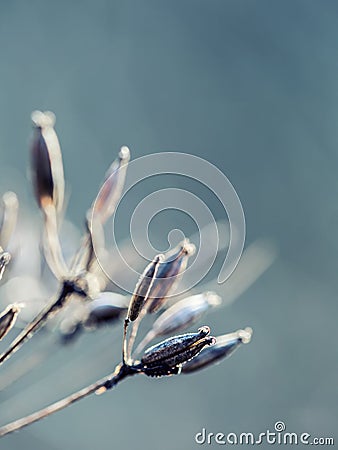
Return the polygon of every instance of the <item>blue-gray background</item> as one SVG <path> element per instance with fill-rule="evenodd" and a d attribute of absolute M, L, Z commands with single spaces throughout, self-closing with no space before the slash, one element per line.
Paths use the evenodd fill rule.
<path fill-rule="evenodd" d="M 219 333 L 250 324 L 255 330 L 254 341 L 223 364 L 194 376 L 157 380 L 142 378 L 128 381 L 109 395 L 89 399 L 2 441 L 0 449 L 139 449 L 194 449 L 194 434 L 204 427 L 209 431 L 246 431 L 263 432 L 278 420 L 284 420 L 288 431 L 308 432 L 314 435 L 334 435 L 337 424 L 337 330 L 338 204 L 338 4 L 333 1 L 245 1 L 241 0 L 119 1 L 23 1 L 0 2 L 0 165 L 13 168 L 23 178 L 27 199 L 31 192 L 25 177 L 28 158 L 27 141 L 30 131 L 29 113 L 36 108 L 53 110 L 57 116 L 57 129 L 63 149 L 66 176 L 73 192 L 67 216 L 79 224 L 105 170 L 121 144 L 131 147 L 133 157 L 161 151 L 183 151 L 204 157 L 224 171 L 237 190 L 245 211 L 249 243 L 259 237 L 273 238 L 279 247 L 279 259 L 237 302 L 208 321 Z M 101 343 L 86 337 L 81 344 L 63 356 L 56 354 L 33 376 L 44 379 L 39 390 L 36 384 L 31 397 L 27 394 L 31 379 L 3 394 L 7 406 L 0 406 L 1 421 L 7 421 L 55 399 L 106 373 L 113 364 L 108 352 L 97 362 Z M 92 372 L 86 377 L 82 368 L 74 363 L 72 371 L 64 371 L 64 366 L 88 348 L 92 346 L 90 360 L 85 362 Z M 117 333 L 106 333 L 105 339 L 119 342 Z"/>

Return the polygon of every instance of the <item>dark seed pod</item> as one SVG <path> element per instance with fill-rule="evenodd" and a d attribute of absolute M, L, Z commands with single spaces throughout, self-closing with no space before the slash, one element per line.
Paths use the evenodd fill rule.
<path fill-rule="evenodd" d="M 9 305 L 0 315 L 0 340 L 9 332 L 14 325 L 16 321 L 18 313 L 20 312 L 20 307 L 17 305 Z"/>
<path fill-rule="evenodd" d="M 64 196 L 64 175 L 61 150 L 57 136 L 54 129 L 55 119 L 55 114 L 48 112 L 34 111 L 31 116 L 34 126 L 34 134 L 31 146 L 31 156 L 32 178 L 36 199 L 39 207 L 43 209 L 51 203 L 59 213 L 62 208 Z"/>
<path fill-rule="evenodd" d="M 183 365 L 182 369 L 182 373 L 191 373 L 206 367 L 208 367 L 230 356 L 242 345 L 250 342 L 252 334 L 252 328 L 246 328 L 243 330 L 239 330 L 235 332 L 216 337 L 216 343 L 212 347 L 206 348 L 197 356 Z"/>
<path fill-rule="evenodd" d="M 189 257 L 195 253 L 195 246 L 186 239 L 175 253 L 170 253 L 165 255 L 165 259 L 160 266 L 149 300 L 147 307 L 148 313 L 155 313 L 162 307 L 169 293 L 175 286 L 179 278 L 179 276 L 186 268 Z"/>
<path fill-rule="evenodd" d="M 141 360 L 145 374 L 153 376 L 160 376 L 163 374 L 168 374 L 169 369 L 177 368 L 178 366 L 194 357 L 207 345 L 212 345 L 215 341 L 214 337 L 209 337 L 210 330 L 209 327 L 204 326 L 196 333 L 189 333 L 169 338 L 162 342 L 153 346 L 147 350 Z"/>
<path fill-rule="evenodd" d="M 131 299 L 128 311 L 127 319 L 131 321 L 135 321 L 139 315 L 145 303 L 148 298 L 158 271 L 160 264 L 163 260 L 163 255 L 159 253 L 154 259 L 146 268 L 141 276 L 137 285 L 136 286 L 135 291 Z"/>

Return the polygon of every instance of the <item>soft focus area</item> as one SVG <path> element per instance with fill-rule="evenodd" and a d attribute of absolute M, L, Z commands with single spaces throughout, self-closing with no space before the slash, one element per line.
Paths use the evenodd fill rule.
<path fill-rule="evenodd" d="M 130 148 L 132 159 L 158 152 L 185 152 L 204 158 L 219 168 L 230 180 L 240 197 L 246 218 L 246 248 L 256 242 L 267 242 L 279 251 L 274 261 L 254 283 L 229 304 L 202 319 L 200 325 L 209 325 L 215 335 L 250 326 L 254 329 L 253 340 L 221 364 L 195 374 L 156 379 L 140 376 L 126 380 L 113 391 L 99 397 L 91 397 L 0 441 L 0 450 L 109 450 L 113 449 L 184 450 L 199 448 L 194 436 L 204 428 L 209 432 L 263 432 L 273 430 L 276 420 L 286 423 L 286 431 L 336 437 L 338 408 L 337 387 L 338 356 L 335 332 L 337 326 L 338 250 L 338 3 L 330 0 L 311 2 L 304 0 L 268 1 L 221 0 L 63 1 L 0 2 L 0 195 L 10 189 L 17 193 L 20 203 L 21 237 L 25 235 L 25 223 L 34 221 L 38 237 L 41 216 L 33 197 L 28 170 L 31 129 L 30 114 L 34 109 L 51 110 L 56 114 L 56 129 L 61 143 L 67 188 L 67 227 L 63 234 L 72 249 L 76 248 L 85 213 L 97 193 L 105 172 L 123 144 Z M 0 384 L 17 374 L 18 363 L 40 352 L 48 354 L 43 361 L 17 381 L 0 392 L 0 425 L 24 416 L 104 376 L 114 368 L 120 357 L 122 325 L 83 335 L 75 344 L 60 349 L 51 329 L 42 331 L 0 368 Z M 206 202 L 218 221 L 226 218 L 216 198 L 207 189 L 174 176 L 138 184 L 128 209 L 117 224 L 117 237 L 128 238 L 130 215 L 135 204 L 152 190 L 170 186 L 189 189 Z M 150 225 L 154 246 L 165 252 L 169 230 L 181 227 L 188 236 L 197 232 L 196 225 L 179 212 L 169 211 L 155 217 Z M 208 289 L 213 289 L 227 302 L 227 283 L 217 286 L 216 273 L 208 278 Z M 0 300 L 9 292 L 5 285 L 0 286 Z M 38 263 L 27 257 L 27 266 Z M 2 351 L 10 339 L 0 343 Z"/>

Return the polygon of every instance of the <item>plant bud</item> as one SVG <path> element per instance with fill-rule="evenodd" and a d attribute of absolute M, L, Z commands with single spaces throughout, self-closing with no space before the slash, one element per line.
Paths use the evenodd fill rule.
<path fill-rule="evenodd" d="M 174 287 L 179 279 L 179 275 L 185 270 L 190 256 L 194 254 L 195 250 L 195 246 L 186 239 L 180 246 L 179 250 L 173 254 L 171 253 L 167 254 L 164 261 L 160 266 L 149 300 L 147 308 L 149 313 L 155 313 L 161 308 L 166 300 L 169 293 Z"/>
<path fill-rule="evenodd" d="M 55 115 L 50 112 L 46 112 L 34 111 L 31 116 L 34 126 L 34 133 L 31 148 L 32 179 L 36 198 L 39 207 L 43 209 L 50 204 L 54 206 L 57 212 L 61 211 L 63 205 L 64 195 L 64 175 L 61 150 L 57 136 L 54 129 L 55 119 Z"/>
<path fill-rule="evenodd" d="M 143 308 L 145 303 L 148 298 L 158 271 L 160 264 L 163 259 L 163 255 L 159 253 L 154 259 L 146 268 L 139 280 L 136 286 L 135 291 L 131 299 L 128 311 L 127 319 L 131 321 L 135 321 Z"/>
<path fill-rule="evenodd" d="M 199 329 L 197 333 L 189 333 L 169 338 L 162 342 L 153 346 L 145 351 L 144 355 L 141 360 L 144 373 L 150 376 L 159 376 L 177 373 L 176 369 L 183 363 L 188 361 L 193 358 L 207 345 L 212 345 L 215 341 L 214 337 L 209 337 L 210 329 L 206 326 Z"/>
<path fill-rule="evenodd" d="M 182 373 L 191 373 L 206 367 L 208 367 L 228 357 L 238 348 L 242 345 L 250 342 L 252 334 L 252 328 L 246 328 L 243 330 L 239 330 L 235 332 L 216 337 L 216 343 L 212 347 L 206 348 L 195 358 L 182 366 Z"/>
<path fill-rule="evenodd" d="M 0 315 L 0 340 L 9 332 L 14 325 L 16 321 L 18 313 L 20 312 L 20 307 L 17 305 L 9 305 Z"/>

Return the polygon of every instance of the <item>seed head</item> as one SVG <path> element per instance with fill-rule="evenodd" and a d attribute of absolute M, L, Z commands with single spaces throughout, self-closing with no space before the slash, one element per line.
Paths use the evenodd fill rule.
<path fill-rule="evenodd" d="M 85 327 L 95 327 L 113 322 L 119 319 L 127 311 L 129 298 L 126 296 L 111 292 L 102 292 L 96 299 L 89 303 L 89 312 L 88 316 L 84 322 Z"/>
<path fill-rule="evenodd" d="M 130 158 L 130 152 L 127 146 L 123 146 L 120 151 L 118 157 L 111 165 L 106 173 L 104 182 L 94 203 L 91 208 L 94 219 L 98 219 L 102 225 L 112 216 L 120 199 L 124 185 L 128 163 Z"/>
<path fill-rule="evenodd" d="M 34 126 L 34 133 L 31 145 L 31 156 L 32 178 L 36 199 L 39 207 L 43 209 L 51 203 L 59 213 L 62 208 L 64 197 L 64 175 L 61 150 L 57 136 L 54 129 L 55 119 L 55 115 L 49 111 L 45 112 L 38 111 L 34 111 L 31 116 Z"/>
<path fill-rule="evenodd" d="M 189 333 L 169 338 L 162 342 L 153 346 L 145 351 L 144 355 L 141 360 L 144 373 L 151 376 L 159 376 L 167 374 L 173 374 L 172 370 L 176 371 L 182 363 L 186 362 L 195 357 L 205 346 L 214 344 L 215 340 L 214 338 L 209 336 L 210 331 L 209 327 L 203 326 L 195 333 Z"/>
<path fill-rule="evenodd" d="M 179 277 L 186 268 L 189 257 L 193 255 L 195 251 L 195 246 L 186 239 L 173 254 L 172 252 L 165 255 L 165 260 L 160 266 L 158 272 L 147 307 L 149 313 L 155 313 L 162 307 L 166 300 L 169 293 L 175 286 L 179 278 Z"/>
<path fill-rule="evenodd" d="M 159 253 L 154 259 L 146 268 L 140 278 L 130 302 L 127 318 L 131 321 L 135 321 L 139 315 L 145 304 L 145 303 L 149 296 L 156 276 L 158 272 L 160 264 L 163 260 L 163 255 Z"/>
<path fill-rule="evenodd" d="M 227 334 L 216 337 L 216 343 L 211 347 L 206 348 L 195 358 L 183 365 L 182 370 L 183 373 L 191 373 L 214 364 L 228 357 L 243 344 L 249 343 L 252 336 L 252 330 L 250 327 L 236 331 L 236 332 Z"/>

